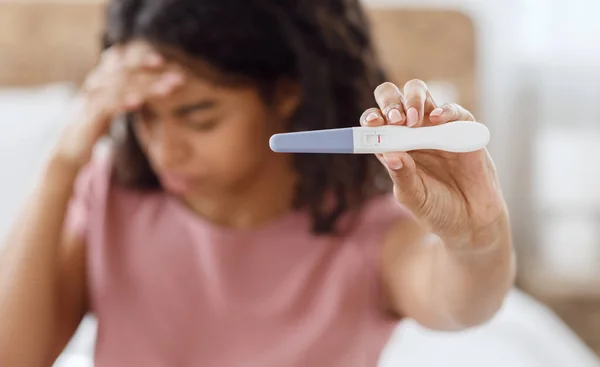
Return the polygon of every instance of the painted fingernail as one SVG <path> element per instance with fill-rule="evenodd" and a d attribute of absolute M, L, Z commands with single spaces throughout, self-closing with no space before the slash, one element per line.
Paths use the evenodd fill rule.
<path fill-rule="evenodd" d="M 403 166 L 403 164 L 399 157 L 392 155 L 385 155 L 384 153 L 384 159 L 388 167 L 393 170 L 400 170 Z"/>
<path fill-rule="evenodd" d="M 414 126 L 418 123 L 419 118 L 418 111 L 413 107 L 412 107 L 408 110 L 407 115 L 407 126 L 411 127 Z"/>
<path fill-rule="evenodd" d="M 402 122 L 403 118 L 402 114 L 401 113 L 397 108 L 392 108 L 388 113 L 388 119 L 391 124 L 399 124 Z"/>
<path fill-rule="evenodd" d="M 444 111 L 443 108 L 437 107 L 439 108 L 435 108 L 430 114 L 431 117 L 437 117 L 442 115 Z"/>
<path fill-rule="evenodd" d="M 367 124 L 372 122 L 378 119 L 379 119 L 379 115 L 373 111 L 366 116 L 365 120 L 367 123 Z"/>

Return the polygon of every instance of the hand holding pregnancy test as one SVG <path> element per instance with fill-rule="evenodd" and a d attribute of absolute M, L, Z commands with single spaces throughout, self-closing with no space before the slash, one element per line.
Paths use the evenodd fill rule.
<path fill-rule="evenodd" d="M 504 201 L 500 191 L 493 162 L 485 148 L 490 139 L 490 132 L 483 124 L 476 122 L 472 114 L 464 108 L 456 104 L 436 105 L 424 82 L 416 80 L 407 83 L 402 91 L 393 83 L 382 83 L 374 92 L 378 107 L 365 110 L 360 119 L 360 126 L 272 135 L 269 145 L 274 152 L 297 153 L 362 154 L 374 153 L 386 169 L 394 184 L 394 194 L 398 202 L 410 210 L 423 225 L 444 240 L 448 246 L 475 246 L 470 243 L 463 243 L 466 238 L 475 239 L 483 245 L 499 235 L 497 229 L 506 227 L 498 223 L 506 220 Z M 301 159 L 312 159 L 308 156 Z"/>

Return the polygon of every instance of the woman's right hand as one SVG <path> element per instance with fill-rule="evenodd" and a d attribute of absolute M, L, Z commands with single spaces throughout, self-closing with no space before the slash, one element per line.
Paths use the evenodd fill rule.
<path fill-rule="evenodd" d="M 133 42 L 126 45 L 115 46 L 104 51 L 96 68 L 90 72 L 75 99 L 68 123 L 61 136 L 54 152 L 54 157 L 78 170 L 90 160 L 95 144 L 108 130 L 113 119 L 118 115 L 136 110 L 146 101 L 151 98 L 159 98 L 167 96 L 183 83 L 184 77 L 180 69 L 168 64 L 150 45 L 142 42 Z"/>

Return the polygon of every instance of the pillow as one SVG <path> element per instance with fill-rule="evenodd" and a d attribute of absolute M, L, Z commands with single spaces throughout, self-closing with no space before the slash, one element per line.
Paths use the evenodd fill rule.
<path fill-rule="evenodd" d="M 75 88 L 69 84 L 52 84 L 28 88 L 0 88 L 0 203 L 0 237 L 3 237 L 32 186 L 35 176 L 53 145 L 65 122 L 63 117 L 75 92 Z"/>

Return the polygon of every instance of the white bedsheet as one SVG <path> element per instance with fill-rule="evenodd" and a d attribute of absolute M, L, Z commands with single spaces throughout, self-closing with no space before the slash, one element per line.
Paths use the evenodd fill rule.
<path fill-rule="evenodd" d="M 599 367 L 600 362 L 593 352 L 553 313 L 549 309 L 518 290 L 512 290 L 507 298 L 501 311 L 487 324 L 478 328 L 458 333 L 442 333 L 425 330 L 412 321 L 403 322 L 396 331 L 382 357 L 381 367 L 413 366 L 426 367 L 442 366 L 456 367 Z"/>

